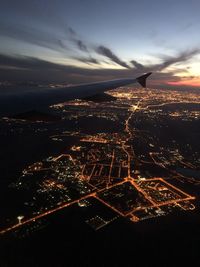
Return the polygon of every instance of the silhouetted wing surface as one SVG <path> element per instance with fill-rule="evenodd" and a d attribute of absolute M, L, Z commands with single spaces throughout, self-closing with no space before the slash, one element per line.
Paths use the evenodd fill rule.
<path fill-rule="evenodd" d="M 27 92 L 19 93 L 0 93 L 0 116 L 7 116 L 9 115 L 32 110 L 36 110 L 56 104 L 75 99 L 80 99 L 103 93 L 106 91 L 137 82 L 144 87 L 146 87 L 146 79 L 151 73 L 146 74 L 136 78 L 124 79 L 113 80 L 80 85 L 62 88 L 34 88 L 34 90 Z"/>

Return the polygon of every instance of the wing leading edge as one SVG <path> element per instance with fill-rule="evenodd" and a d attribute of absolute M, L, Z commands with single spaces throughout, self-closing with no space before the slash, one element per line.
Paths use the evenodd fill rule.
<path fill-rule="evenodd" d="M 75 99 L 80 98 L 84 98 L 92 96 L 98 94 L 103 93 L 106 91 L 113 89 L 130 84 L 138 82 L 141 86 L 146 87 L 146 80 L 151 73 L 148 73 L 136 78 L 124 79 L 113 80 L 87 84 L 84 84 L 76 86 L 61 88 L 52 89 L 52 88 L 35 89 L 34 91 L 25 92 L 21 93 L 6 93 L 0 94 L 0 116 L 7 116 L 22 112 L 26 112 L 32 110 L 36 110 L 47 107 L 51 105 L 56 104 Z"/>

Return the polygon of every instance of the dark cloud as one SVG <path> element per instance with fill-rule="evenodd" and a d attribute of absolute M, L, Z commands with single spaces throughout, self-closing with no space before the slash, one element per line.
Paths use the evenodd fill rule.
<path fill-rule="evenodd" d="M 36 70 L 40 71 L 43 70 L 47 71 L 52 70 L 56 71 L 63 70 L 67 67 L 66 66 L 50 62 L 36 58 L 25 56 L 16 56 L 0 55 L 0 68 L 3 69 L 9 68 L 10 69 L 17 69 L 32 70 Z"/>
<path fill-rule="evenodd" d="M 69 27 L 68 26 L 67 30 L 70 36 L 71 41 L 75 44 L 78 49 L 83 52 L 89 53 L 89 50 L 86 44 L 83 40 L 81 40 L 79 36 L 73 28 Z"/>
<path fill-rule="evenodd" d="M 67 46 L 63 40 L 58 40 L 58 43 L 61 48 L 65 50 L 70 50 L 68 46 Z"/>
<path fill-rule="evenodd" d="M 76 31 L 75 33 L 75 29 L 74 31 L 71 27 L 68 27 L 68 29 L 69 33 L 73 36 L 77 36 Z"/>
<path fill-rule="evenodd" d="M 110 49 L 102 45 L 101 45 L 97 47 L 96 50 L 97 53 L 104 56 L 108 58 L 113 62 L 118 64 L 119 65 L 128 69 L 130 69 L 130 66 L 126 63 L 119 59 L 119 57 L 114 54 Z"/>
<path fill-rule="evenodd" d="M 125 68 L 130 69 L 132 68 L 127 64 L 127 63 L 123 61 L 110 49 L 104 46 L 105 45 L 93 46 L 92 48 L 84 42 L 73 28 L 69 27 L 68 26 L 67 30 L 70 36 L 71 41 L 72 41 L 81 52 L 84 52 L 88 54 L 90 56 L 86 58 L 84 57 L 76 58 L 78 59 L 82 62 L 87 63 L 93 63 L 97 64 L 98 63 L 96 59 L 92 58 L 90 55 L 93 50 L 98 54 L 107 58 L 112 62 L 113 62 Z"/>
<path fill-rule="evenodd" d="M 77 39 L 72 40 L 74 41 L 78 48 L 80 50 L 84 52 L 88 52 L 88 49 L 85 43 L 82 42 L 84 41 Z"/>
<path fill-rule="evenodd" d="M 130 61 L 133 66 L 138 70 L 144 71 L 145 70 L 145 66 L 138 62 L 134 60 L 133 60 L 131 61 Z"/>
<path fill-rule="evenodd" d="M 68 49 L 68 48 L 65 44 L 65 48 L 63 45 L 60 39 L 59 35 L 49 33 L 45 31 L 43 31 L 37 28 L 37 29 L 30 26 L 29 27 L 25 25 L 17 25 L 19 24 L 14 25 L 8 24 L 4 24 L 2 21 L 0 24 L 0 34 L 1 36 L 5 36 L 13 39 L 18 40 L 31 44 L 50 49 L 54 51 L 57 51 L 62 52 Z"/>
<path fill-rule="evenodd" d="M 164 63 L 160 64 L 160 69 L 158 68 L 158 70 L 163 70 L 164 69 L 174 64 L 185 62 L 189 60 L 196 55 L 200 53 L 200 49 L 194 49 L 192 50 L 184 51 L 180 53 L 176 56 L 175 57 L 163 56 L 163 62 Z M 158 66 L 159 68 L 159 65 L 157 65 Z"/>
<path fill-rule="evenodd" d="M 31 80 L 39 82 L 40 81 L 65 81 L 71 83 L 91 82 L 101 80 L 106 80 L 118 78 L 134 77 L 140 74 L 139 72 L 128 69 L 108 69 L 98 68 L 100 69 L 83 68 L 75 66 L 65 65 L 58 64 L 36 58 L 24 56 L 16 56 L 0 55 L 0 80 L 19 81 L 31 81 Z M 90 58 L 78 58 L 81 62 L 89 61 L 94 64 L 98 63 L 96 59 Z"/>
<path fill-rule="evenodd" d="M 132 65 L 134 66 L 137 71 L 146 72 L 152 71 L 155 72 L 159 72 L 164 70 L 168 67 L 172 65 L 181 63 L 186 62 L 191 59 L 196 55 L 200 53 L 200 49 L 194 49 L 192 50 L 187 50 L 180 53 L 179 53 L 175 56 L 174 57 L 165 55 L 158 58 L 162 60 L 162 62 L 161 63 L 152 65 L 146 65 L 146 66 L 134 60 L 131 61 Z M 184 71 L 187 71 L 187 67 L 186 69 Z M 184 70 L 180 70 L 182 71 Z M 177 71 L 178 73 L 178 70 Z"/>
<path fill-rule="evenodd" d="M 36 58 L 24 56 L 16 56 L 0 55 L 0 80 L 2 81 L 6 80 L 11 81 L 30 81 L 41 82 L 45 81 L 49 82 L 53 82 L 82 83 L 93 82 L 97 81 L 114 79 L 119 78 L 127 78 L 140 76 L 144 71 L 150 70 L 154 72 L 149 82 L 149 86 L 157 88 L 169 88 L 168 82 L 177 82 L 182 80 L 182 77 L 176 76 L 175 72 L 164 72 L 154 71 L 159 69 L 161 64 L 159 64 L 153 67 L 145 66 L 137 62 L 133 62 L 137 68 L 131 69 L 111 69 L 97 68 L 93 69 L 89 68 L 83 68 L 76 66 L 58 64 Z M 78 58 L 77 56 L 77 60 L 86 63 L 97 64 L 96 59 L 90 58 Z M 141 70 L 143 66 L 143 71 Z"/>
<path fill-rule="evenodd" d="M 97 59 L 96 59 L 92 57 L 75 57 L 73 58 L 83 63 L 92 64 L 100 64 Z"/>
<path fill-rule="evenodd" d="M 92 48 L 84 42 L 73 28 L 69 27 L 68 26 L 67 30 L 71 40 L 81 52 L 84 52 L 88 54 L 89 56 L 90 57 L 84 58 L 80 57 L 80 61 L 87 63 L 93 63 L 97 64 L 98 63 L 96 59 L 93 59 L 90 55 L 90 54 L 92 51 L 90 50 L 95 50 L 96 53 L 100 55 L 102 55 L 110 60 L 115 63 L 119 65 L 128 69 L 130 69 L 130 67 L 127 63 L 123 61 L 108 48 L 102 45 L 97 46 L 99 47 L 94 47 Z"/>

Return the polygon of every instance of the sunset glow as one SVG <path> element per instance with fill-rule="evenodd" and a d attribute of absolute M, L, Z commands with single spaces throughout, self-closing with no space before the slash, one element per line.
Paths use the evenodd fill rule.
<path fill-rule="evenodd" d="M 199 47 L 200 39 L 198 34 L 200 23 L 199 14 L 200 2 L 195 0 L 191 3 L 185 0 L 180 2 L 176 1 L 161 1 L 155 0 L 151 2 L 151 8 L 146 0 L 137 2 L 129 0 L 121 1 L 99 1 L 86 0 L 84 5 L 80 4 L 78 0 L 56 1 L 51 0 L 31 1 L 20 0 L 15 2 L 9 0 L 2 3 L 0 11 L 0 36 L 1 40 L 0 55 L 0 81 L 33 81 L 37 82 L 41 81 L 73 83 L 94 82 L 101 80 L 124 78 L 137 76 L 150 71 L 154 73 L 154 83 L 157 87 L 168 86 L 194 86 L 199 87 L 199 61 L 200 51 Z M 195 79 L 180 81 L 180 77 L 195 76 Z"/>
<path fill-rule="evenodd" d="M 175 82 L 168 82 L 169 85 L 178 86 L 178 87 L 181 86 L 185 86 L 196 87 L 200 87 L 200 78 L 195 78 L 193 79 L 185 79 L 181 81 Z"/>
<path fill-rule="evenodd" d="M 0 267 L 147 267 L 199 266 L 200 224 L 200 22 L 200 0 L 5 0 L 0 0 L 0 203 Z"/>

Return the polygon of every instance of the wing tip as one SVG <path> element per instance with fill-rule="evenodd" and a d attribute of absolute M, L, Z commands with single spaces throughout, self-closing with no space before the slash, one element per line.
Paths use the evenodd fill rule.
<path fill-rule="evenodd" d="M 146 80 L 152 73 L 153 72 L 149 72 L 137 78 L 136 79 L 139 84 L 143 87 L 146 88 Z"/>

